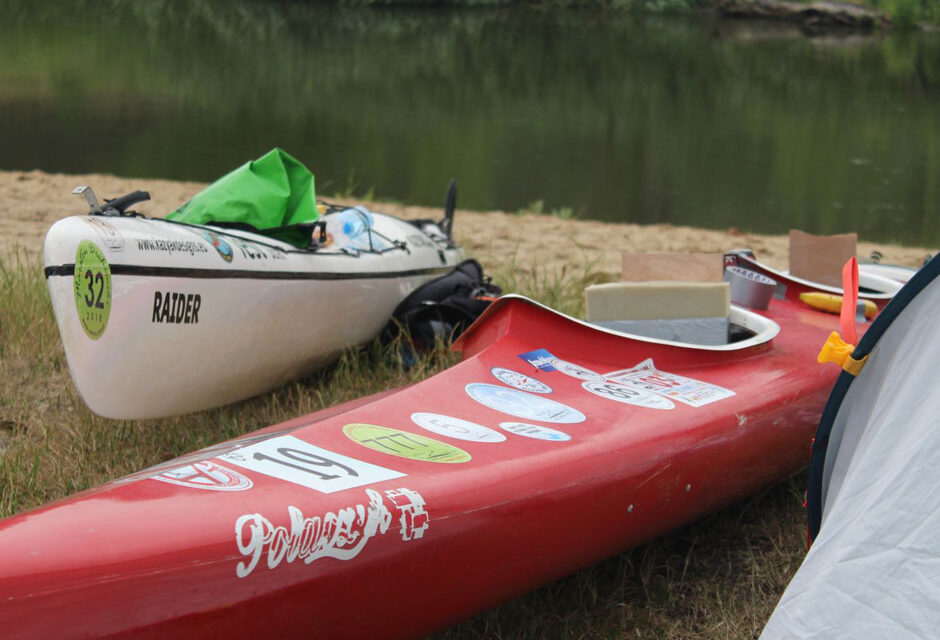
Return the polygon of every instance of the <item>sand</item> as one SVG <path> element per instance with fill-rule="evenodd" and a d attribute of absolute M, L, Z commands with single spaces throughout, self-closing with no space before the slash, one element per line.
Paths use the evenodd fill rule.
<path fill-rule="evenodd" d="M 714 230 L 672 225 L 642 225 L 555 218 L 551 216 L 490 211 L 481 212 L 457 210 L 453 232 L 469 257 L 475 257 L 491 272 L 509 263 L 516 268 L 548 274 L 572 273 L 602 280 L 618 279 L 622 252 L 721 252 L 734 248 L 747 247 L 755 251 L 759 259 L 777 268 L 786 268 L 788 259 L 788 237 L 747 233 L 736 229 Z M 59 218 L 88 211 L 84 199 L 71 193 L 76 185 L 90 185 L 100 199 L 116 197 L 135 190 L 150 191 L 153 200 L 133 207 L 144 215 L 161 216 L 178 207 L 205 186 L 201 183 L 122 178 L 110 175 L 78 175 L 52 174 L 35 171 L 0 171 L 0 254 L 18 245 L 30 255 L 41 252 L 43 238 L 49 226 Z M 882 251 L 884 263 L 918 266 L 932 249 L 859 242 L 858 255 L 866 258 L 875 249 Z M 440 218 L 441 209 L 383 203 L 365 203 L 371 209 L 407 218 Z"/>

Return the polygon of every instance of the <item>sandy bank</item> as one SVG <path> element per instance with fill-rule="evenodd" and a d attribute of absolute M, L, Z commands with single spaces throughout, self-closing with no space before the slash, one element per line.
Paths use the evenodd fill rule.
<path fill-rule="evenodd" d="M 620 273 L 620 253 L 626 251 L 719 252 L 738 247 L 750 247 L 760 259 L 778 268 L 786 268 L 788 245 L 786 237 L 746 233 L 733 229 L 721 231 L 679 226 L 622 224 L 563 219 L 542 215 L 509 213 L 498 211 L 478 212 L 458 210 L 453 231 L 468 255 L 477 258 L 491 271 L 513 259 L 517 268 L 557 273 L 564 269 L 579 275 L 585 271 L 613 276 Z M 83 184 L 92 186 L 100 198 L 112 198 L 137 189 L 149 191 L 154 199 L 135 208 L 146 215 L 161 216 L 176 208 L 205 186 L 201 183 L 121 178 L 109 175 L 72 175 L 0 170 L 0 251 L 20 245 L 30 252 L 40 252 L 46 230 L 58 218 L 86 212 L 84 200 L 70 193 L 74 187 Z M 918 267 L 931 249 L 878 244 L 859 242 L 859 256 L 867 257 L 875 248 L 883 252 L 885 262 Z M 440 209 L 379 203 L 366 203 L 371 209 L 407 218 L 440 217 Z"/>

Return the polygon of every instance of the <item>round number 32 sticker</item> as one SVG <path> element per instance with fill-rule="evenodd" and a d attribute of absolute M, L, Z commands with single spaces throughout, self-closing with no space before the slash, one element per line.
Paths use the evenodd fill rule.
<path fill-rule="evenodd" d="M 79 245 L 76 254 L 74 273 L 74 292 L 76 308 L 80 323 L 87 336 L 96 341 L 105 331 L 110 314 L 112 289 L 110 267 L 100 249 L 92 241 L 84 240 Z"/>

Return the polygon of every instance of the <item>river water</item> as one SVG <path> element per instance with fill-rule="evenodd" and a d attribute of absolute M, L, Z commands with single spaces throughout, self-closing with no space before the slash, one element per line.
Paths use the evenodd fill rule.
<path fill-rule="evenodd" d="M 584 10 L 495 9 L 477 10 L 400 10 L 350 9 L 239 0 L 164 0 L 56 1 L 0 0 L 0 167 L 208 181 L 277 145 L 304 161 L 316 175 L 320 196 L 349 193 L 424 205 L 442 204 L 448 179 L 458 178 L 460 207 L 510 210 L 533 206 L 557 215 L 616 221 L 659 222 L 781 233 L 794 226 L 813 232 L 857 231 L 868 240 L 940 245 L 940 35 L 808 37 L 779 25 L 719 20 L 712 16 L 654 17 Z"/>

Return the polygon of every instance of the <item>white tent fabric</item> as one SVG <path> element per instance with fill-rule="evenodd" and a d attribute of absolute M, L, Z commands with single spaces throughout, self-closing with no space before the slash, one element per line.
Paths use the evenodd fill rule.
<path fill-rule="evenodd" d="M 762 640 L 781 638 L 940 638 L 940 330 L 940 278 L 932 278 L 881 333 L 862 372 L 851 383 L 836 414 L 826 452 L 821 485 L 822 519 L 816 539 L 761 635 Z"/>

